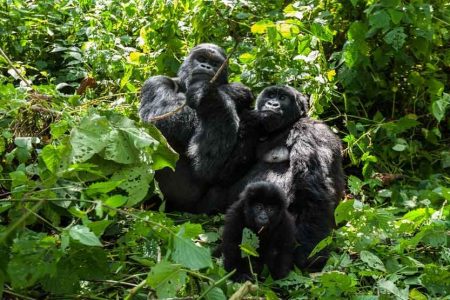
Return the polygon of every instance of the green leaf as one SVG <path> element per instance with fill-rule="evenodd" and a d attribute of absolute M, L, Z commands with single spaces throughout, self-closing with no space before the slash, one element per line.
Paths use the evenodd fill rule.
<path fill-rule="evenodd" d="M 196 270 L 213 266 L 212 265 L 212 261 L 209 249 L 196 245 L 192 240 L 183 237 L 184 233 L 184 228 L 182 227 L 179 231 L 174 237 L 174 251 L 172 254 L 172 258 L 175 262 L 184 266 L 190 269 Z"/>
<path fill-rule="evenodd" d="M 121 181 L 109 181 L 105 182 L 97 182 L 92 184 L 87 188 L 86 193 L 87 195 L 92 197 L 92 196 L 100 194 L 105 194 L 112 191 L 118 187 L 123 182 Z"/>
<path fill-rule="evenodd" d="M 406 140 L 402 138 L 397 138 L 396 140 L 396 144 L 391 148 L 395 151 L 401 152 L 407 149 L 408 145 Z"/>
<path fill-rule="evenodd" d="M 42 150 L 40 154 L 40 156 L 43 160 L 47 167 L 52 173 L 56 173 L 61 161 L 61 158 L 60 153 L 57 147 L 53 145 L 46 145 Z"/>
<path fill-rule="evenodd" d="M 139 166 L 131 166 L 120 170 L 114 173 L 115 174 L 111 177 L 111 181 L 122 181 L 119 187 L 124 190 L 128 193 L 128 199 L 127 206 L 132 206 L 138 203 L 143 200 L 146 195 L 147 195 L 150 183 L 153 179 L 154 173 L 149 167 L 145 165 Z"/>
<path fill-rule="evenodd" d="M 335 35 L 335 31 L 332 31 L 328 26 L 323 24 L 313 23 L 310 29 L 313 35 L 319 38 L 320 40 L 328 42 L 333 42 L 333 36 Z"/>
<path fill-rule="evenodd" d="M 348 221 L 351 218 L 354 207 L 353 208 L 355 201 L 353 200 L 348 200 L 340 202 L 334 213 L 335 217 L 335 221 L 337 225 L 338 224 L 344 221 Z"/>
<path fill-rule="evenodd" d="M 130 141 L 127 133 L 117 129 L 113 129 L 110 133 L 107 140 L 107 145 L 104 152 L 103 156 L 105 159 L 114 161 L 118 163 L 124 164 L 128 164 L 139 163 L 139 152 L 134 146 L 132 142 Z"/>
<path fill-rule="evenodd" d="M 85 226 L 81 225 L 76 225 L 72 227 L 71 227 L 69 231 L 70 236 L 75 240 L 76 240 L 85 245 L 90 246 L 102 246 L 101 242 L 93 232 L 91 232 L 89 228 Z"/>
<path fill-rule="evenodd" d="M 449 106 L 450 102 L 450 94 L 444 93 L 440 98 L 432 103 L 431 110 L 433 115 L 439 123 L 442 121 L 446 114 L 447 107 Z"/>
<path fill-rule="evenodd" d="M 333 240 L 331 236 L 328 236 L 319 242 L 311 252 L 308 257 L 309 258 L 313 257 L 315 255 L 324 249 L 331 244 Z"/>
<path fill-rule="evenodd" d="M 347 33 L 348 39 L 351 40 L 364 40 L 367 33 L 368 29 L 366 24 L 360 21 L 356 21 L 352 23 Z"/>
<path fill-rule="evenodd" d="M 259 257 L 257 250 L 259 247 L 259 238 L 256 233 L 255 233 L 251 230 L 247 228 L 244 228 L 242 234 L 242 240 L 240 245 L 239 246 L 241 250 L 241 257 L 245 257 L 250 256 Z"/>
<path fill-rule="evenodd" d="M 245 64 L 248 64 L 254 61 L 256 57 L 253 54 L 249 53 L 244 53 L 240 55 L 239 58 L 240 61 Z"/>
<path fill-rule="evenodd" d="M 396 25 L 400 23 L 404 15 L 404 13 L 395 9 L 388 9 L 389 14 L 391 18 L 392 23 Z"/>
<path fill-rule="evenodd" d="M 390 18 L 389 14 L 385 11 L 384 10 L 381 10 L 377 11 L 373 14 L 369 16 L 369 23 L 371 27 L 371 30 L 378 29 L 385 29 L 389 27 Z"/>
<path fill-rule="evenodd" d="M 360 257 L 362 261 L 366 263 L 369 267 L 385 272 L 386 272 L 386 269 L 383 263 L 379 257 L 368 251 L 364 250 L 360 252 Z"/>
<path fill-rule="evenodd" d="M 209 291 L 205 296 L 206 299 L 209 300 L 226 300 L 227 298 L 222 290 L 218 287 L 215 287 Z M 209 287 L 207 286 L 206 286 L 205 289 Z"/>
<path fill-rule="evenodd" d="M 351 175 L 348 178 L 348 186 L 352 194 L 356 195 L 360 193 L 362 188 L 364 185 L 364 184 L 358 177 Z"/>
<path fill-rule="evenodd" d="M 105 200 L 105 205 L 115 208 L 117 208 L 123 206 L 127 202 L 128 198 L 122 195 L 114 195 Z"/>
<path fill-rule="evenodd" d="M 384 290 L 394 295 L 397 299 L 406 300 L 408 299 L 408 288 L 403 289 L 405 290 L 400 290 L 393 282 L 389 280 L 382 279 L 378 281 L 378 285 L 380 289 Z"/>
<path fill-rule="evenodd" d="M 96 114 L 92 114 L 92 115 L 85 117 L 81 122 L 79 127 L 72 129 L 71 134 L 72 156 L 71 158 L 73 163 L 78 163 L 85 162 L 97 153 L 101 152 L 106 146 L 105 140 L 111 130 L 105 117 L 100 116 Z"/>
<path fill-rule="evenodd" d="M 259 21 L 251 26 L 251 32 L 257 34 L 262 34 L 267 32 L 269 27 L 275 27 L 275 24 L 271 21 L 266 19 L 264 20 Z"/>
<path fill-rule="evenodd" d="M 404 28 L 402 27 L 398 27 L 390 31 L 385 35 L 384 40 L 387 44 L 391 45 L 395 50 L 399 51 L 403 46 L 405 42 L 407 36 L 404 32 Z"/>
<path fill-rule="evenodd" d="M 187 277 L 186 273 L 180 265 L 175 265 L 170 263 L 166 261 L 162 261 L 151 268 L 151 270 L 147 277 L 147 284 L 155 290 L 159 299 L 163 299 L 175 297 L 177 296 L 177 291 L 181 289 L 185 285 Z"/>
<path fill-rule="evenodd" d="M 56 247 L 56 239 L 43 233 L 36 233 L 29 231 L 25 231 L 16 237 L 13 242 L 11 250 L 10 259 L 7 270 L 13 289 L 25 289 L 34 285 L 40 280 L 56 271 L 56 264 L 62 254 Z"/>
<path fill-rule="evenodd" d="M 168 167 L 174 170 L 177 161 L 179 156 L 170 146 L 165 138 L 161 133 L 155 126 L 151 124 L 147 124 L 147 130 L 152 138 L 156 139 L 159 143 L 157 148 L 152 155 L 153 163 L 153 170 L 158 170 L 163 168 Z"/>

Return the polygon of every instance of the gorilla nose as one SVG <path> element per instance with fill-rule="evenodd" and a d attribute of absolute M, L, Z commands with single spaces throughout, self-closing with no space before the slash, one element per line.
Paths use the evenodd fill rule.
<path fill-rule="evenodd" d="M 279 102 L 277 101 L 269 100 L 268 102 L 267 100 L 266 106 L 273 108 L 279 108 L 280 106 Z"/>
<path fill-rule="evenodd" d="M 209 70 L 212 69 L 211 66 L 210 66 L 206 64 L 201 64 L 200 66 L 205 69 Z"/>

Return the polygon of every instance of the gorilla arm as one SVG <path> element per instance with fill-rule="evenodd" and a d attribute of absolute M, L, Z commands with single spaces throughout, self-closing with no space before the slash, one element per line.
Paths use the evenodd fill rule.
<path fill-rule="evenodd" d="M 218 86 L 204 81 L 191 84 L 187 93 L 187 103 L 196 110 L 199 121 L 189 145 L 188 155 L 192 160 L 195 173 L 197 177 L 208 182 L 217 182 L 217 176 L 222 173 L 222 170 L 237 144 L 239 125 L 239 120 L 238 111 L 242 109 L 252 102 L 253 96 L 248 88 L 239 84 L 226 84 Z"/>
<path fill-rule="evenodd" d="M 153 76 L 146 81 L 142 88 L 140 97 L 141 101 L 139 109 L 140 118 L 145 122 L 151 122 L 152 118 L 156 117 L 175 110 L 185 103 L 185 96 L 182 91 L 179 91 L 179 83 L 177 78 L 172 79 L 166 76 Z M 155 122 L 157 126 L 177 152 L 183 152 L 187 147 L 189 140 L 193 134 L 193 130 L 197 122 L 195 112 L 189 107 L 185 106 L 181 111 L 167 118 Z"/>

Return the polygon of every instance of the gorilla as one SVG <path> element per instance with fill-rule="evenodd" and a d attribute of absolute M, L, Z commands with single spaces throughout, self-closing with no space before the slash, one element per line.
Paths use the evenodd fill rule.
<path fill-rule="evenodd" d="M 255 161 L 243 177 L 229 187 L 225 185 L 217 185 L 211 188 L 208 193 L 210 203 L 219 203 L 225 207 L 237 199 L 240 193 L 251 183 L 262 181 L 274 184 L 282 189 L 286 193 L 289 206 L 289 210 L 295 217 L 297 246 L 294 254 L 295 263 L 300 269 L 316 270 L 322 267 L 326 260 L 326 253 L 322 252 L 316 257 L 308 259 L 310 253 L 317 243 L 327 236 L 335 225 L 334 216 L 334 210 L 343 194 L 345 183 L 345 179 L 342 167 L 341 144 L 339 139 L 330 129 L 327 125 L 320 121 L 311 119 L 307 116 L 308 104 L 307 98 L 290 86 L 272 86 L 264 89 L 257 98 L 256 109 L 259 115 L 259 122 L 263 131 L 255 146 Z M 229 159 L 239 160 L 238 156 Z M 248 152 L 245 156 L 253 154 Z"/>
<path fill-rule="evenodd" d="M 253 101 L 253 96 L 250 90 L 240 83 L 228 83 L 228 70 L 227 66 L 217 75 L 221 65 L 226 63 L 226 56 L 223 49 L 213 44 L 200 44 L 193 48 L 182 64 L 178 72 L 178 77 L 156 76 L 150 77 L 143 85 L 140 97 L 141 101 L 139 110 L 140 118 L 145 122 L 152 122 L 153 118 L 175 110 L 187 102 L 181 111 L 166 118 L 155 121 L 156 126 L 166 138 L 169 143 L 180 155 L 174 172 L 167 168 L 158 171 L 155 176 L 166 201 L 166 210 L 178 210 L 192 212 L 202 212 L 202 206 L 197 204 L 221 169 L 234 148 L 236 143 L 239 130 L 239 114 L 250 106 Z M 217 74 L 216 81 L 210 80 Z"/>
<path fill-rule="evenodd" d="M 266 182 L 255 182 L 247 185 L 245 189 L 240 195 L 240 199 L 229 208 L 225 217 L 225 225 L 223 233 L 222 251 L 224 256 L 224 266 L 227 271 L 231 271 L 236 268 L 236 272 L 233 276 L 233 280 L 238 281 L 243 281 L 251 279 L 251 274 L 248 260 L 241 257 L 241 251 L 239 246 L 242 240 L 242 232 L 245 227 L 257 234 L 260 240 L 258 252 L 259 256 L 251 259 L 252 268 L 255 273 L 260 274 L 265 263 L 267 265 L 270 273 L 274 279 L 279 279 L 285 277 L 293 267 L 293 255 L 295 243 L 295 228 L 294 219 L 287 209 L 287 200 L 283 191 L 278 187 L 273 184 Z"/>

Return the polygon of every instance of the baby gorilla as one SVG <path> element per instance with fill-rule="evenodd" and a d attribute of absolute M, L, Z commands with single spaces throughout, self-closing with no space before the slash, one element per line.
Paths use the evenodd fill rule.
<path fill-rule="evenodd" d="M 233 279 L 236 281 L 244 281 L 252 278 L 248 260 L 241 257 L 241 251 L 239 246 L 242 240 L 242 233 L 244 228 L 248 228 L 258 235 L 260 242 L 258 251 L 260 256 L 251 259 L 252 268 L 255 273 L 260 274 L 264 264 L 266 264 L 273 278 L 278 279 L 285 277 L 289 272 L 293 265 L 293 253 L 295 246 L 295 224 L 293 218 L 287 209 L 287 200 L 283 191 L 274 184 L 261 181 L 249 184 L 241 194 L 239 201 L 235 202 L 228 210 L 225 217 L 225 226 L 223 234 L 222 250 L 224 257 L 224 266 L 227 271 L 236 270 Z"/>

